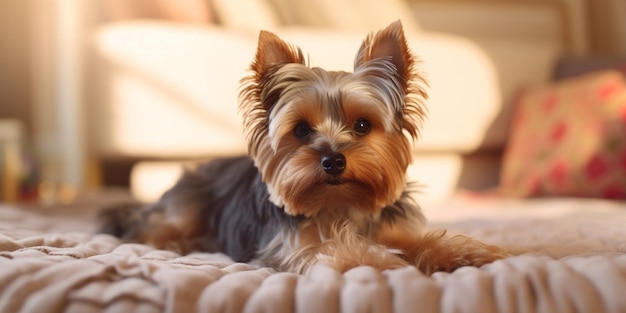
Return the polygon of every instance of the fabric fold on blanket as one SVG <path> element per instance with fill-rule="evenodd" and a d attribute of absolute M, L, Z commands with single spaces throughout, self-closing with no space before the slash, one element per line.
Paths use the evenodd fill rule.
<path fill-rule="evenodd" d="M 31 228 L 27 232 L 15 230 L 10 217 L 21 220 L 21 213 L 15 209 L 0 206 L 0 312 L 7 312 L 253 312 L 438 312 L 626 312 L 626 255 L 622 241 L 626 232 L 606 232 L 611 240 L 597 239 L 596 244 L 609 246 L 592 253 L 567 255 L 560 258 L 528 253 L 497 261 L 479 268 L 465 267 L 451 273 L 440 272 L 428 277 L 411 267 L 380 272 L 368 267 L 357 267 L 343 274 L 319 265 L 305 275 L 278 273 L 271 269 L 234 262 L 223 254 L 200 253 L 181 255 L 140 244 L 121 243 L 118 239 L 107 235 L 95 235 L 84 232 L 64 232 L 57 229 L 48 229 L 38 233 Z M 23 213 L 37 225 L 46 225 L 50 217 Z M 478 225 L 483 229 L 490 226 L 482 220 Z M 599 225 L 594 231 L 596 236 L 603 231 Z M 559 223 L 568 223 L 567 218 L 562 218 Z M 553 238 L 555 246 L 559 239 Z"/>

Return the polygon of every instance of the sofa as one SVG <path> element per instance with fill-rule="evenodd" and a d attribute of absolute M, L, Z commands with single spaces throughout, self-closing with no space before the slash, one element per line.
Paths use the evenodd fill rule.
<path fill-rule="evenodd" d="M 421 61 L 419 68 L 429 82 L 428 116 L 414 150 L 415 159 L 409 171 L 410 178 L 424 185 L 422 197 L 427 201 L 445 198 L 459 189 L 483 190 L 498 185 L 501 153 L 508 137 L 514 95 L 522 86 L 545 83 L 550 80 L 557 60 L 567 48 L 559 8 L 539 4 L 534 9 L 539 19 L 523 19 L 528 13 L 518 13 L 518 5 L 505 12 L 510 18 L 510 37 L 477 35 L 470 37 L 420 29 L 419 22 L 410 12 L 416 9 L 401 1 L 388 1 L 381 11 L 374 3 L 370 6 L 381 12 L 367 24 L 368 12 L 352 13 L 350 26 L 341 16 L 326 22 L 327 26 L 320 26 L 294 13 L 301 21 L 300 25 L 271 23 L 227 7 L 229 2 L 216 1 L 215 9 L 229 25 L 202 24 L 163 20 L 126 20 L 97 24 L 92 40 L 89 67 L 91 81 L 87 96 L 88 128 L 90 156 L 99 159 L 128 159 L 140 161 L 133 166 L 130 182 L 133 193 L 142 200 L 154 200 L 180 172 L 181 161 L 194 161 L 229 155 L 246 153 L 237 108 L 239 80 L 244 77 L 254 55 L 259 23 L 289 42 L 299 46 L 308 54 L 311 65 L 350 71 L 356 50 L 366 34 L 395 20 L 401 12 L 411 48 Z M 332 5 L 322 2 L 312 10 L 332 12 Z M 545 30 L 540 38 L 530 36 L 538 27 Z"/>

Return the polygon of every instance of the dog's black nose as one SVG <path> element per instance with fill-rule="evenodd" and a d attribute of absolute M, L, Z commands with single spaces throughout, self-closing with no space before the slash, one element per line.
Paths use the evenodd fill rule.
<path fill-rule="evenodd" d="M 340 174 L 345 170 L 346 166 L 346 159 L 344 155 L 340 153 L 332 153 L 334 154 L 329 154 L 322 156 L 321 160 L 321 164 L 323 169 L 326 173 L 331 175 L 336 176 Z"/>

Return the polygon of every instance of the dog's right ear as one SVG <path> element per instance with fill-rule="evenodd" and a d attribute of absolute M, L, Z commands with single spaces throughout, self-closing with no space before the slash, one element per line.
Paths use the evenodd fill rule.
<path fill-rule="evenodd" d="M 305 64 L 304 55 L 300 49 L 285 42 L 276 35 L 267 31 L 261 31 L 259 37 L 257 50 L 255 59 L 251 67 L 256 74 L 257 81 L 263 80 L 271 69 L 278 65 L 290 63 L 294 63 Z"/>
<path fill-rule="evenodd" d="M 300 49 L 285 42 L 272 32 L 260 31 L 256 55 L 250 67 L 251 74 L 241 80 L 241 85 L 239 97 L 239 109 L 242 115 L 250 155 L 255 158 L 259 150 L 271 148 L 267 140 L 269 124 L 269 112 L 279 99 L 283 87 L 277 86 L 287 78 L 275 74 L 283 65 L 296 63 L 306 65 L 304 55 Z"/>

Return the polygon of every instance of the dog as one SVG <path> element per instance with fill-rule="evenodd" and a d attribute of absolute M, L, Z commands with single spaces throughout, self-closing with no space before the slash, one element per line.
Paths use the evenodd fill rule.
<path fill-rule="evenodd" d="M 325 265 L 342 272 L 363 265 L 382 270 L 414 265 L 426 275 L 438 271 L 452 271 L 463 266 L 479 266 L 508 256 L 502 249 L 465 236 L 448 236 L 444 230 L 428 230 L 419 206 L 413 198 L 415 184 L 407 183 L 406 172 L 412 158 L 411 144 L 418 138 L 422 122 L 426 115 L 427 81 L 416 71 L 417 59 L 409 50 L 400 20 L 365 38 L 357 52 L 352 73 L 309 67 L 301 49 L 287 43 L 271 32 L 261 31 L 255 57 L 250 68 L 251 75 L 242 79 L 239 104 L 249 155 L 211 161 L 185 173 L 156 203 L 140 207 L 136 205 L 118 207 L 104 211 L 102 232 L 113 234 L 129 242 L 139 242 L 184 253 L 195 251 L 222 252 L 239 262 L 252 262 L 281 271 L 305 273 L 314 265 Z"/>

